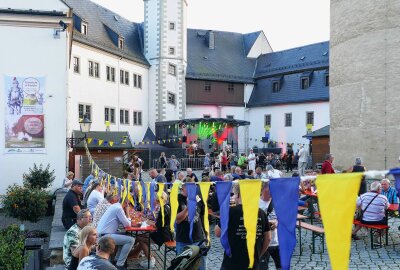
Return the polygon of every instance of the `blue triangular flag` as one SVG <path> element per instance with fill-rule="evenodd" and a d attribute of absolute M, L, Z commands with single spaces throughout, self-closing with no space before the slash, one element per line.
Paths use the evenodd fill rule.
<path fill-rule="evenodd" d="M 217 194 L 218 202 L 220 206 L 220 215 L 221 235 L 220 240 L 223 247 L 227 256 L 231 257 L 231 251 L 228 238 L 229 211 L 230 205 L 230 196 L 232 185 L 232 181 L 227 181 L 229 182 L 216 182 L 216 190 Z"/>

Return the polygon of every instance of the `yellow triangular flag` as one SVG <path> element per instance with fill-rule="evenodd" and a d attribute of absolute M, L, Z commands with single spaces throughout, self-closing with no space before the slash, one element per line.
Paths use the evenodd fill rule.
<path fill-rule="evenodd" d="M 170 198 L 171 213 L 170 228 L 173 233 L 174 231 L 174 226 L 177 214 L 178 206 L 179 206 L 178 201 L 179 186 L 179 182 L 175 181 L 171 189 Z"/>
<path fill-rule="evenodd" d="M 147 203 L 146 208 L 150 208 L 150 182 L 146 182 L 147 190 Z"/>
<path fill-rule="evenodd" d="M 127 192 L 128 200 L 130 201 L 133 206 L 135 206 L 135 203 L 131 193 L 131 180 L 126 180 L 128 181 Z"/>
<path fill-rule="evenodd" d="M 114 142 L 115 141 L 109 141 L 110 146 L 113 146 Z"/>
<path fill-rule="evenodd" d="M 103 143 L 103 140 L 98 139 L 100 140 L 98 140 L 98 144 L 100 147 Z"/>
<path fill-rule="evenodd" d="M 348 269 L 349 265 L 351 242 L 351 236 L 352 228 L 356 206 L 356 199 L 360 186 L 362 175 L 361 173 L 347 173 L 345 174 L 330 174 L 318 175 L 316 182 L 318 193 L 319 205 L 327 242 L 327 246 L 331 264 L 333 270 L 337 270 Z"/>
<path fill-rule="evenodd" d="M 210 245 L 209 223 L 208 215 L 209 215 L 208 211 L 208 207 L 207 203 L 209 195 L 209 190 L 212 183 L 210 182 L 200 182 L 199 185 L 202 197 L 202 199 L 205 205 L 204 220 L 204 224 L 205 228 L 204 228 L 206 232 L 208 241 L 208 245 Z"/>
<path fill-rule="evenodd" d="M 123 181 L 123 189 L 122 198 L 122 202 L 124 202 L 127 195 L 127 192 L 126 179 L 121 180 Z"/>
<path fill-rule="evenodd" d="M 249 180 L 243 180 L 239 181 L 240 191 L 241 189 L 240 195 L 242 203 L 243 214 L 244 224 L 246 231 L 246 237 L 247 247 L 249 259 L 249 268 L 253 268 L 254 260 L 254 256 L 256 237 L 258 217 L 259 203 L 259 195 L 261 191 L 261 181 Z"/>
<path fill-rule="evenodd" d="M 89 144 L 92 142 L 93 138 L 87 138 L 88 145 Z"/>
<path fill-rule="evenodd" d="M 162 216 L 162 227 L 164 227 L 165 220 L 164 211 L 164 202 L 162 198 L 162 194 L 164 190 L 164 183 L 158 183 L 158 188 L 157 195 L 159 200 L 160 206 L 160 210 L 159 214 L 163 215 Z"/>
<path fill-rule="evenodd" d="M 141 204 L 142 208 L 144 208 L 143 201 L 142 193 L 142 189 L 141 182 L 139 181 L 137 182 L 138 192 L 138 196 L 139 204 Z"/>

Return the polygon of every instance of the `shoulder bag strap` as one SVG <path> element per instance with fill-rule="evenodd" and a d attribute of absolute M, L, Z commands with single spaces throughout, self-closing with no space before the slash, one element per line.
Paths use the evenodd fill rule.
<path fill-rule="evenodd" d="M 379 195 L 379 193 L 377 193 L 377 194 L 368 204 L 364 210 L 362 210 L 362 216 L 364 213 L 370 205 Z"/>

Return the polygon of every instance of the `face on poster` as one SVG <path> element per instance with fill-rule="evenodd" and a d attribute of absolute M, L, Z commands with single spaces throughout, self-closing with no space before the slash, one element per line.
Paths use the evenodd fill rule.
<path fill-rule="evenodd" d="M 5 118 L 5 153 L 45 153 L 44 123 L 44 113 L 43 115 L 45 77 L 21 77 L 5 76 L 4 80 L 5 82 L 6 107 Z"/>

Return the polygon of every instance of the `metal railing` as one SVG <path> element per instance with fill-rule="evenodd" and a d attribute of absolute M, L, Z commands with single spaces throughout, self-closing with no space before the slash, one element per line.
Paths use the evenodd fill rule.
<path fill-rule="evenodd" d="M 186 157 L 188 158 L 177 158 L 180 164 L 179 169 L 182 169 L 191 168 L 194 170 L 203 170 L 204 168 L 204 157 L 198 157 L 194 158 L 190 157 Z M 159 160 L 157 159 L 153 159 L 152 163 L 152 167 L 158 169 L 162 168 L 161 167 L 161 164 Z M 167 169 L 168 167 L 168 160 L 170 159 L 167 159 Z"/>

